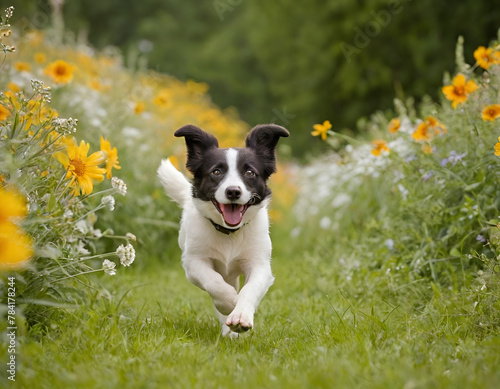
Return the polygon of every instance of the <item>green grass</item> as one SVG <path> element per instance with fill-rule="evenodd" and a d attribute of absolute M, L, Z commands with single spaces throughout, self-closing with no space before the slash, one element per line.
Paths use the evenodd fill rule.
<path fill-rule="evenodd" d="M 222 339 L 208 295 L 186 281 L 179 261 L 170 260 L 166 263 L 153 259 L 143 270 L 129 269 L 106 281 L 110 295 L 95 297 L 89 306 L 63 312 L 46 328 L 35 326 L 28 335 L 22 337 L 18 350 L 20 362 L 17 367 L 16 386 L 44 388 L 270 388 L 304 387 L 429 388 L 492 388 L 500 382 L 500 336 L 480 328 L 488 323 L 478 323 L 481 302 L 473 309 L 474 292 L 453 293 L 425 283 L 405 284 L 383 276 L 385 286 L 366 283 L 364 289 L 356 287 L 362 278 L 347 278 L 338 260 L 295 250 L 292 256 L 283 246 L 283 237 L 275 237 L 278 241 L 274 260 L 275 284 L 264 299 L 256 316 L 255 330 L 238 340 Z"/>

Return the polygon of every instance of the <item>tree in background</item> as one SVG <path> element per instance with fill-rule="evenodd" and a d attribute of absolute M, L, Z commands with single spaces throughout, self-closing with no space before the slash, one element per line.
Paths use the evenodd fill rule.
<path fill-rule="evenodd" d="M 307 142 L 312 124 L 329 118 L 337 131 L 346 128 L 357 131 L 356 120 L 377 110 L 391 110 L 393 97 L 408 95 L 420 99 L 429 91 L 439 90 L 444 70 L 454 71 L 454 45 L 459 35 L 464 35 L 466 60 L 471 60 L 474 47 L 487 44 L 499 27 L 500 2 L 465 0 L 459 3 L 427 0 L 306 0 L 247 1 L 239 0 L 213 0 L 197 2 L 181 2 L 173 0 L 86 0 L 85 2 L 67 1 L 63 10 L 67 29 L 84 36 L 96 47 L 114 45 L 147 58 L 150 67 L 182 78 L 208 82 L 213 100 L 222 107 L 235 106 L 248 124 L 273 121 L 288 127 L 292 131 L 291 143 L 297 156 L 311 148 Z M 47 10 L 47 4 L 36 0 L 26 0 L 21 7 L 32 12 L 34 7 Z"/>
<path fill-rule="evenodd" d="M 465 51 L 471 60 L 474 48 L 489 41 L 500 27 L 499 20 L 494 17 L 500 13 L 500 4 L 483 1 L 464 1 L 457 4 L 429 0 L 409 1 L 372 0 L 368 1 L 335 0 L 273 1 L 256 0 L 248 3 L 248 25 L 252 26 L 250 38 L 260 65 L 269 81 L 269 87 L 273 96 L 298 118 L 291 123 L 291 130 L 297 132 L 294 136 L 303 145 L 311 124 L 330 119 L 337 130 L 345 126 L 353 129 L 358 118 L 378 110 L 390 110 L 394 96 L 405 94 L 420 98 L 430 91 L 437 90 L 442 81 L 443 69 L 454 71 L 454 47 L 459 35 L 465 36 Z"/>

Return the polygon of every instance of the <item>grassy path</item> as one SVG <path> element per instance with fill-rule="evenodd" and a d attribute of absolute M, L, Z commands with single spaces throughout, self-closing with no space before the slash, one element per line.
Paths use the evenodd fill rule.
<path fill-rule="evenodd" d="M 467 335 L 467 329 L 439 311 L 439 303 L 431 309 L 420 304 L 422 289 L 415 289 L 400 296 L 380 296 L 368 290 L 361 294 L 339 289 L 341 270 L 336 265 L 306 254 L 303 258 L 278 257 L 274 263 L 276 282 L 262 303 L 256 317 L 256 330 L 237 341 L 221 338 L 208 296 L 187 282 L 179 263 L 164 265 L 154 259 L 144 270 L 131 269 L 112 278 L 114 296 L 97 298 L 91 307 L 71 312 L 52 326 L 49 333 L 36 341 L 24 339 L 19 349 L 21 363 L 18 368 L 16 387 L 59 388 L 273 388 L 331 387 L 402 388 L 493 388 L 500 382 L 499 351 L 500 339 L 491 337 L 480 342 Z"/>

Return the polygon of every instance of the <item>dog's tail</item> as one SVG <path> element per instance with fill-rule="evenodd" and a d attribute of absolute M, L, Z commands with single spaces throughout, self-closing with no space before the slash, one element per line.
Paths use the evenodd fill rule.
<path fill-rule="evenodd" d="M 157 171 L 158 176 L 167 193 L 167 195 L 180 205 L 183 206 L 188 201 L 191 196 L 192 187 L 190 183 L 182 173 L 176 169 L 168 159 L 163 159 Z"/>

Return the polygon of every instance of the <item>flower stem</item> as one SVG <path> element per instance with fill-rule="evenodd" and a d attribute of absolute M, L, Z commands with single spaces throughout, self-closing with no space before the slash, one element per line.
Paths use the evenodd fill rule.
<path fill-rule="evenodd" d="M 96 269 L 92 270 L 84 272 L 74 275 L 72 275 L 65 277 L 52 281 L 49 282 L 49 284 L 59 282 L 67 279 L 74 278 L 81 275 L 94 273 L 103 271 L 105 269 Z"/>
<path fill-rule="evenodd" d="M 331 136 L 336 136 L 344 140 L 350 144 L 357 145 L 363 144 L 363 142 L 347 135 L 329 130 L 327 133 Z"/>

